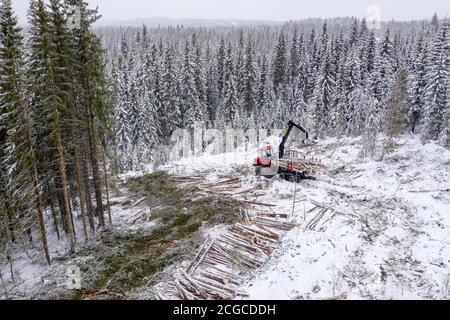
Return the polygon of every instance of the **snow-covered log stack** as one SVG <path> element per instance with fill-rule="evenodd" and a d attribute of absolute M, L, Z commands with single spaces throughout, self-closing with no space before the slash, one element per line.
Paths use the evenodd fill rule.
<path fill-rule="evenodd" d="M 260 267 L 266 262 L 281 240 L 285 233 L 293 229 L 296 225 L 288 221 L 288 215 L 279 214 L 273 219 L 254 210 L 248 213 L 242 221 L 226 228 L 223 233 L 212 239 L 208 238 L 200 248 L 198 252 L 185 270 L 178 270 L 171 281 L 161 285 L 158 296 L 167 299 L 196 300 L 228 300 L 246 296 L 245 292 L 241 292 L 239 288 L 244 280 L 242 274 Z"/>
<path fill-rule="evenodd" d="M 326 170 L 326 166 L 323 164 L 317 161 L 293 158 L 285 158 L 279 160 L 279 166 L 283 169 L 287 171 L 291 171 L 298 174 L 308 176 L 312 175 L 318 172 Z"/>

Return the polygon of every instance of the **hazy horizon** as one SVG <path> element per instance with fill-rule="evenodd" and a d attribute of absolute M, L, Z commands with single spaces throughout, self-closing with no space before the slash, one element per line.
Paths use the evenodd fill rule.
<path fill-rule="evenodd" d="M 241 20 L 280 21 L 301 20 L 311 18 L 326 18 L 354 16 L 360 18 L 365 17 L 368 6 L 377 5 L 381 10 L 381 20 L 385 21 L 394 20 L 401 21 L 430 19 L 435 12 L 442 18 L 450 16 L 450 2 L 446 0 L 413 1 L 401 0 L 392 1 L 386 0 L 343 0 L 339 1 L 317 0 L 313 2 L 302 0 L 212 0 L 128 0 L 124 6 L 124 0 L 87 0 L 91 7 L 98 7 L 103 21 L 120 20 L 120 21 L 154 19 L 193 20 L 197 19 L 220 20 Z M 22 25 L 26 22 L 26 16 L 29 0 L 14 0 L 13 5 Z"/>

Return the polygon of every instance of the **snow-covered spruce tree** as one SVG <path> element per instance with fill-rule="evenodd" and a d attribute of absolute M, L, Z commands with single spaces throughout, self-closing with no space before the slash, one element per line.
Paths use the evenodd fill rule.
<path fill-rule="evenodd" d="M 213 53 L 209 45 L 206 50 L 205 56 L 205 60 L 206 68 L 205 73 L 206 89 L 205 87 L 206 95 L 206 102 L 205 100 L 207 111 L 207 121 L 212 128 L 214 126 L 217 115 L 218 102 L 219 98 L 219 93 L 217 85 L 217 71 L 215 65 L 207 62 L 213 61 Z"/>
<path fill-rule="evenodd" d="M 142 77 L 142 70 L 136 70 L 136 72 L 130 73 L 135 69 L 130 67 L 129 69 L 129 73 L 131 76 L 131 80 L 129 90 L 129 96 L 126 107 L 128 111 L 128 122 L 130 126 L 131 136 L 130 146 L 133 151 L 137 145 L 143 130 L 140 125 L 139 121 L 140 111 L 140 104 L 141 100 L 140 98 L 143 94 L 144 87 L 141 86 L 139 78 Z M 133 61 L 133 58 L 130 59 Z"/>
<path fill-rule="evenodd" d="M 249 39 L 245 52 L 244 71 L 243 75 L 244 77 L 243 81 L 244 85 L 243 90 L 243 111 L 244 109 L 246 119 L 249 119 L 253 115 L 256 110 L 257 106 L 256 95 L 257 97 L 257 83 L 256 64 L 254 59 L 254 55 L 253 44 L 251 39 Z M 246 123 L 245 126 L 247 128 L 252 127 L 255 123 Z"/>
<path fill-rule="evenodd" d="M 315 78 L 315 74 L 310 63 L 310 58 L 305 47 L 305 53 L 301 57 L 298 67 L 298 75 L 295 81 L 300 88 L 303 93 L 303 99 L 305 102 L 309 102 L 313 94 L 315 87 L 315 83 L 313 82 Z"/>
<path fill-rule="evenodd" d="M 357 115 L 359 111 L 355 110 L 355 106 L 358 107 L 359 103 L 358 97 L 360 92 L 356 93 L 357 90 L 361 90 L 362 86 L 361 81 L 361 64 L 359 58 L 359 53 L 357 48 L 353 47 L 349 52 L 347 58 L 343 67 L 343 76 L 344 82 L 343 84 L 345 92 L 346 99 L 348 104 L 346 117 L 348 122 L 347 131 L 350 135 L 355 125 L 355 115 Z"/>
<path fill-rule="evenodd" d="M 394 70 L 387 66 L 389 65 L 378 53 L 375 58 L 375 66 L 371 74 L 369 75 L 365 85 L 368 90 L 368 93 L 378 102 L 376 103 L 378 110 L 379 114 L 379 118 L 380 128 L 385 128 L 386 126 L 387 108 L 389 93 L 392 87 L 393 79 L 393 74 L 390 73 Z"/>
<path fill-rule="evenodd" d="M 357 46 L 359 39 L 360 32 L 359 31 L 359 26 L 358 19 L 354 18 L 353 19 L 351 26 L 351 29 L 349 37 L 349 46 L 352 47 Z"/>
<path fill-rule="evenodd" d="M 160 81 L 161 83 L 161 78 L 156 46 L 152 46 L 152 48 L 148 50 L 146 54 L 144 68 L 141 81 L 142 93 L 139 103 L 140 106 L 139 111 L 147 120 L 138 119 L 142 128 L 143 136 L 140 143 L 149 147 L 155 147 L 159 142 L 159 137 L 161 133 L 161 124 L 159 116 L 159 111 L 162 107 Z"/>
<path fill-rule="evenodd" d="M 401 50 L 403 50 L 400 54 L 399 58 L 399 62 L 401 66 L 405 68 L 410 74 L 413 67 L 414 63 L 415 56 L 414 58 L 415 48 L 415 40 L 417 36 L 418 35 L 409 35 L 406 40 L 404 45 L 402 46 Z"/>
<path fill-rule="evenodd" d="M 449 25 L 446 21 L 440 29 L 435 40 L 427 68 L 428 79 L 427 82 L 428 84 L 425 90 L 425 108 L 424 131 L 422 136 L 423 141 L 434 140 L 438 139 L 439 135 L 445 128 L 445 118 L 449 102 L 450 64 L 450 44 Z"/>
<path fill-rule="evenodd" d="M 112 106 L 111 116 L 110 114 L 111 130 L 105 134 L 105 149 L 109 152 L 110 160 L 109 169 L 112 174 L 117 175 L 121 171 L 121 167 L 118 150 L 117 150 L 115 133 L 116 127 L 116 110 L 119 103 L 119 89 L 117 65 L 117 52 L 115 49 L 113 53 L 108 56 L 106 66 L 108 67 L 108 71 L 107 75 L 108 79 L 108 90 L 110 93 L 109 99 Z"/>
<path fill-rule="evenodd" d="M 148 163 L 153 159 L 151 151 L 155 148 L 158 141 L 158 113 L 152 98 L 151 93 L 148 87 L 143 86 L 141 94 L 138 97 L 138 107 L 137 126 L 139 129 L 139 135 L 136 142 L 135 149 L 137 159 L 139 163 Z"/>
<path fill-rule="evenodd" d="M 331 54 L 328 48 L 324 54 L 322 63 L 318 77 L 316 82 L 316 86 L 313 97 L 314 111 L 314 127 L 315 135 L 321 138 L 329 133 L 330 113 L 333 98 L 334 82 L 331 73 Z"/>
<path fill-rule="evenodd" d="M 260 70 L 260 75 L 258 91 L 257 100 L 257 114 L 258 124 L 260 128 L 269 128 L 269 124 L 271 121 L 271 104 L 273 97 L 273 87 L 270 78 L 268 62 L 265 54 L 262 58 Z"/>
<path fill-rule="evenodd" d="M 379 56 L 381 60 L 386 66 L 386 74 L 391 76 L 397 71 L 398 67 L 398 58 L 396 54 L 396 50 L 391 38 L 391 33 L 389 29 L 387 29 L 380 43 L 379 48 Z"/>
<path fill-rule="evenodd" d="M 244 70 L 245 58 L 245 44 L 244 31 L 243 29 L 239 29 L 239 34 L 237 47 L 235 49 L 235 58 L 234 67 L 236 74 L 244 75 L 243 74 Z M 236 77 L 235 79 L 236 83 L 236 87 L 238 91 L 240 97 L 243 91 L 244 84 L 243 79 L 243 77 Z"/>
<path fill-rule="evenodd" d="M 129 51 L 128 44 L 124 35 L 122 35 L 122 39 L 120 45 L 120 53 L 117 59 L 117 71 L 118 73 L 116 78 L 117 82 L 117 102 L 114 109 L 114 123 L 115 143 L 115 147 L 119 156 L 121 169 L 130 169 L 131 164 L 127 157 L 131 149 L 132 133 L 133 124 L 130 123 L 131 115 L 130 116 L 131 110 L 130 106 L 131 102 L 131 83 L 132 81 L 130 71 L 130 59 L 128 55 Z"/>
<path fill-rule="evenodd" d="M 286 116 L 286 112 L 287 108 L 281 95 L 280 94 L 274 103 L 274 105 L 272 111 L 272 117 L 273 117 L 271 129 L 273 128 L 277 129 L 284 128 L 286 125 L 286 121 L 287 117 Z"/>
<path fill-rule="evenodd" d="M 304 100 L 304 96 L 303 87 L 300 81 L 298 76 L 297 79 L 290 88 L 291 92 L 290 99 L 290 118 L 299 123 L 304 123 L 307 111 L 307 105 Z"/>
<path fill-rule="evenodd" d="M 192 49 L 193 61 L 195 68 L 195 75 L 194 79 L 196 88 L 200 101 L 204 105 L 206 105 L 206 91 L 207 85 L 205 63 L 201 46 L 198 42 L 195 32 L 192 37 Z"/>
<path fill-rule="evenodd" d="M 375 60 L 377 47 L 377 43 L 374 32 L 373 30 L 365 34 L 365 38 L 361 39 L 362 44 L 360 48 L 361 66 L 361 79 L 364 84 L 373 71 L 375 67 Z"/>
<path fill-rule="evenodd" d="M 380 81 L 380 83 L 385 86 L 380 90 L 382 96 L 376 97 L 381 103 L 384 110 L 387 106 L 387 99 L 389 94 L 389 90 L 392 86 L 393 79 L 394 75 L 398 69 L 399 65 L 396 50 L 390 36 L 390 30 L 388 29 L 382 39 L 379 45 L 378 52 L 378 60 L 375 64 L 375 69 L 378 74 Z"/>
<path fill-rule="evenodd" d="M 431 20 L 431 30 L 433 34 L 437 34 L 439 30 L 440 25 L 439 21 L 439 17 L 438 16 L 435 12 Z"/>
<path fill-rule="evenodd" d="M 143 47 L 146 51 L 148 49 L 149 45 L 149 36 L 148 27 L 144 24 L 143 23 L 142 30 L 142 39 Z"/>
<path fill-rule="evenodd" d="M 225 42 L 223 38 L 220 41 L 220 43 L 217 54 L 217 86 L 218 90 L 219 98 L 223 97 L 223 93 L 225 78 L 225 71 L 226 55 L 226 51 Z"/>
<path fill-rule="evenodd" d="M 132 163 L 134 167 L 140 164 L 145 164 L 151 155 L 148 151 L 150 150 L 157 135 L 157 129 L 155 123 L 155 119 L 157 116 L 152 99 L 150 95 L 150 89 L 147 85 L 146 72 L 146 64 L 137 69 L 135 81 L 133 80 L 131 88 L 133 99 L 132 111 L 134 114 L 132 124 L 133 122 L 133 154 L 136 161 Z"/>
<path fill-rule="evenodd" d="M 242 121 L 238 95 L 235 79 L 232 50 L 230 45 L 227 51 L 227 56 L 225 66 L 225 76 L 224 99 L 223 104 L 221 108 L 221 119 L 220 123 L 222 128 L 226 127 L 239 128 Z"/>
<path fill-rule="evenodd" d="M 376 107 L 377 101 L 373 97 L 367 96 L 366 102 L 367 110 L 367 114 L 365 122 L 365 126 L 363 135 L 362 140 L 362 148 L 360 154 L 363 158 L 370 157 L 374 157 L 376 153 L 377 143 L 377 136 L 379 128 L 379 116 L 377 112 L 377 105 Z"/>
<path fill-rule="evenodd" d="M 128 61 L 130 52 L 130 48 L 129 43 L 125 34 L 126 33 L 122 33 L 120 44 L 120 50 L 121 56 L 120 54 L 119 58 L 125 60 L 120 62 L 124 63 L 124 61 Z"/>
<path fill-rule="evenodd" d="M 346 134 L 347 130 L 347 110 L 348 100 L 346 95 L 346 91 L 344 85 L 345 80 L 343 71 L 338 75 L 338 79 L 336 83 L 333 104 L 333 109 L 331 115 L 330 128 L 333 132 L 338 138 L 342 138 Z"/>
<path fill-rule="evenodd" d="M 310 87 L 309 98 L 313 98 L 312 97 L 315 87 L 316 79 L 322 62 L 321 55 L 321 38 L 316 34 L 316 30 L 312 29 L 309 40 L 308 45 L 308 65 L 309 63 L 308 72 L 308 77 L 310 78 L 310 82 L 309 87 Z"/>
<path fill-rule="evenodd" d="M 400 133 L 404 127 L 405 123 L 405 116 L 407 113 L 407 74 L 405 70 L 401 69 L 397 72 L 395 78 L 393 88 L 392 88 L 388 104 L 387 113 L 387 130 L 386 134 L 388 139 L 387 143 L 385 147 L 388 150 L 393 148 L 395 143 L 394 140 Z"/>
<path fill-rule="evenodd" d="M 294 82 L 297 78 L 298 72 L 298 68 L 300 61 L 300 56 L 299 39 L 297 29 L 295 28 L 292 38 L 292 42 L 290 52 L 290 65 L 289 63 L 290 71 L 290 82 Z"/>
<path fill-rule="evenodd" d="M 7 185 L 2 188 L 8 188 L 8 192 L 15 195 L 11 198 L 7 197 L 2 204 L 12 220 L 13 213 L 9 210 L 15 209 L 24 212 L 36 212 L 37 219 L 40 232 L 43 250 L 47 263 L 51 263 L 48 246 L 45 224 L 45 210 L 41 192 L 33 135 L 33 131 L 26 99 L 26 91 L 25 76 L 23 68 L 22 45 L 22 39 L 21 30 L 18 26 L 17 19 L 13 13 L 11 0 L 1 0 L 0 5 L 0 59 L 1 63 L 0 68 L 0 103 L 2 110 L 0 121 L 0 127 L 4 130 L 6 137 L 5 141 L 6 151 L 3 159 L 8 167 Z M 26 214 L 22 213 L 21 218 L 30 219 Z"/>
<path fill-rule="evenodd" d="M 348 99 L 348 107 L 351 111 L 349 115 L 349 120 L 347 130 L 347 134 L 356 137 L 361 135 L 364 131 L 364 126 L 368 124 L 366 122 L 367 104 L 368 94 L 364 88 L 358 87 L 353 90 L 350 95 Z"/>
<path fill-rule="evenodd" d="M 424 93 L 427 86 L 427 72 L 428 50 L 428 43 L 425 38 L 424 33 L 422 29 L 417 39 L 411 71 L 409 77 L 409 93 L 410 108 L 408 112 L 408 122 L 411 132 L 415 133 L 417 127 L 421 121 L 423 116 L 425 101 Z"/>
<path fill-rule="evenodd" d="M 284 32 L 282 31 L 279 36 L 277 45 L 275 51 L 273 62 L 272 72 L 273 84 L 275 91 L 278 92 L 279 87 L 287 83 L 288 75 L 287 49 Z"/>
<path fill-rule="evenodd" d="M 181 111 L 183 122 L 183 127 L 193 129 L 195 123 L 203 123 L 206 115 L 206 107 L 201 99 L 195 82 L 197 66 L 194 59 L 189 43 L 186 42 L 181 76 Z"/>
<path fill-rule="evenodd" d="M 322 66 L 324 56 L 330 48 L 329 41 L 328 26 L 326 21 L 325 21 L 322 26 L 322 31 L 320 41 L 318 48 L 318 52 L 317 56 L 318 60 L 317 59 L 316 63 L 319 67 L 319 71 Z"/>
<path fill-rule="evenodd" d="M 164 56 L 164 62 L 161 87 L 162 88 L 161 93 L 162 107 L 160 115 L 162 132 L 162 138 L 167 140 L 177 128 L 182 125 L 180 108 L 179 103 L 179 99 L 177 93 L 177 87 L 174 60 L 173 56 L 174 52 L 173 48 L 171 46 L 166 49 Z"/>
<path fill-rule="evenodd" d="M 331 52 L 332 56 L 331 63 L 333 71 L 333 75 L 337 78 L 339 73 L 341 72 L 342 62 L 345 58 L 346 50 L 346 40 L 342 31 L 341 31 L 338 36 L 334 39 L 333 43 L 331 46 L 332 50 Z"/>
<path fill-rule="evenodd" d="M 366 42 L 367 38 L 368 37 L 370 32 L 368 27 L 366 18 L 364 17 L 363 17 L 360 23 L 359 30 L 359 35 L 358 35 L 360 42 L 360 47 L 362 43 Z"/>
<path fill-rule="evenodd" d="M 129 74 L 119 68 L 123 68 L 123 64 L 119 64 L 118 87 L 118 100 L 114 110 L 114 117 L 115 147 L 119 156 L 121 169 L 129 166 L 124 158 L 128 154 L 128 150 L 131 143 L 132 135 L 131 130 L 132 126 L 129 122 L 130 117 L 128 108 L 130 97 L 130 93 Z"/>
<path fill-rule="evenodd" d="M 162 82 L 161 75 L 161 65 L 163 65 L 162 60 L 159 55 L 157 47 L 153 44 L 150 50 L 146 65 L 146 74 L 145 85 L 149 96 L 148 99 L 149 99 L 148 103 L 153 105 L 154 111 L 156 112 L 154 126 L 159 138 L 155 139 L 155 143 L 160 142 L 160 138 L 162 135 L 162 131 L 161 116 L 163 113 L 163 109 L 162 90 L 161 86 Z"/>

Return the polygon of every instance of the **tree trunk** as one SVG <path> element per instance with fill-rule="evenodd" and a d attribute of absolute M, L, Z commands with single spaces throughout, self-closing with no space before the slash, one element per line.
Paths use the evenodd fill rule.
<path fill-rule="evenodd" d="M 73 198 L 71 194 L 70 186 L 68 184 L 68 190 L 69 208 L 70 212 L 69 210 L 70 215 L 71 223 L 72 228 L 75 241 L 75 244 L 77 240 L 75 227 L 74 222 L 73 208 L 73 204 L 71 200 Z M 67 177 L 66 179 L 68 179 Z M 67 170 L 67 167 L 66 168 Z"/>
<path fill-rule="evenodd" d="M 4 202 L 6 214 L 8 222 L 8 227 L 10 234 L 11 241 L 14 243 L 16 242 L 15 235 L 14 224 L 11 211 L 11 207 L 9 201 L 8 195 L 5 196 L 5 200 Z"/>
<path fill-rule="evenodd" d="M 76 187 L 78 196 L 80 203 L 81 219 L 82 217 L 83 230 L 85 241 L 89 241 L 87 227 L 86 214 L 84 198 L 82 190 L 83 190 L 81 177 L 80 170 L 80 160 L 78 148 L 75 138 L 74 129 L 75 128 L 71 127 L 70 132 L 74 150 L 73 150 L 75 161 L 75 167 Z"/>
<path fill-rule="evenodd" d="M 58 240 L 60 240 L 60 235 L 57 220 L 56 213 L 54 205 L 53 199 L 51 199 L 50 208 L 53 221 L 54 225 L 54 229 L 57 235 Z"/>
<path fill-rule="evenodd" d="M 66 208 L 64 204 L 64 199 L 62 189 L 62 184 L 60 180 L 60 178 L 57 172 L 53 172 L 54 177 L 55 191 L 57 199 L 59 210 L 63 230 L 67 237 L 69 231 L 67 222 L 66 217 L 68 213 L 66 212 Z"/>
<path fill-rule="evenodd" d="M 45 223 L 45 213 L 40 192 L 37 172 L 36 165 L 34 159 L 32 160 L 33 172 L 33 182 L 35 190 L 35 196 L 36 194 L 39 216 L 39 222 L 41 235 L 41 239 L 43 244 L 44 249 L 44 253 L 48 264 L 51 265 L 51 261 L 49 253 L 48 243 L 46 234 Z"/>
<path fill-rule="evenodd" d="M 49 205 L 53 222 L 54 230 L 56 232 L 58 240 L 60 240 L 60 234 L 58 224 L 55 207 L 53 199 L 54 198 L 50 196 L 51 192 L 51 188 L 49 183 L 48 181 L 46 182 L 45 193 L 47 194 L 46 201 L 46 205 Z"/>
<path fill-rule="evenodd" d="M 0 192 L 3 196 L 4 200 L 4 207 L 7 219 L 9 234 L 10 232 L 10 238 L 13 243 L 16 243 L 15 234 L 13 216 L 12 211 L 12 207 L 10 203 L 10 197 L 8 192 L 7 191 L 6 181 L 4 181 L 3 177 L 5 177 L 5 173 L 3 171 L 1 167 L 0 170 L 0 180 L 1 178 L 0 184 L 1 188 Z M 0 158 L 0 160 L 4 158 L 3 154 Z"/>
<path fill-rule="evenodd" d="M 80 163 L 81 165 L 81 170 L 83 182 L 85 201 L 87 209 L 87 214 L 91 231 L 95 234 L 95 229 L 94 210 L 92 204 L 91 189 L 90 185 L 89 171 L 89 167 L 88 163 L 89 161 L 88 152 L 86 144 L 86 140 L 87 138 L 86 134 L 80 134 L 79 137 L 81 145 L 82 159 L 84 160 Z"/>
<path fill-rule="evenodd" d="M 93 173 L 94 184 L 98 215 L 99 221 L 100 226 L 104 228 L 105 226 L 104 211 L 102 199 L 101 181 L 101 177 L 99 167 L 98 157 L 97 150 L 97 144 L 96 133 L 95 129 L 93 125 L 93 115 L 91 114 L 89 125 L 89 144 L 90 150 L 91 162 Z"/>
<path fill-rule="evenodd" d="M 45 212 L 44 208 L 41 194 L 38 174 L 37 167 L 35 159 L 35 154 L 31 134 L 30 121 L 28 117 L 28 113 L 26 108 L 22 111 L 24 112 L 27 140 L 29 155 L 30 153 L 32 180 L 33 186 L 36 198 L 37 205 L 39 217 L 39 222 L 41 238 L 43 244 L 45 257 L 48 265 L 51 265 L 51 261 L 49 253 L 48 243 L 46 234 L 45 221 Z"/>
<path fill-rule="evenodd" d="M 14 268 L 13 265 L 11 249 L 10 245 L 9 244 L 7 251 L 7 259 L 9 264 L 10 270 L 11 279 L 14 284 L 15 284 Z"/>
<path fill-rule="evenodd" d="M 103 167 L 105 184 L 105 188 L 107 200 L 108 213 L 109 219 L 109 223 L 111 227 L 112 225 L 112 215 L 110 203 L 109 186 L 108 181 L 108 177 L 106 161 L 106 151 L 104 146 L 102 150 L 103 163 Z"/>
<path fill-rule="evenodd" d="M 4 289 L 4 293 L 7 300 L 9 300 L 9 295 L 8 290 L 2 276 L 1 271 L 0 273 L 0 281 Z"/>
<path fill-rule="evenodd" d="M 68 232 L 67 234 L 71 253 L 75 252 L 75 245 L 76 241 L 75 236 L 71 214 L 70 204 L 69 202 L 68 183 L 66 173 L 64 150 L 62 140 L 60 127 L 59 123 L 59 119 L 55 119 L 55 133 L 57 152 L 57 156 L 59 176 L 61 180 L 62 193 L 63 197 L 63 203 L 65 214 L 65 221 L 67 226 Z M 56 116 L 58 114 L 58 110 L 54 110 Z"/>

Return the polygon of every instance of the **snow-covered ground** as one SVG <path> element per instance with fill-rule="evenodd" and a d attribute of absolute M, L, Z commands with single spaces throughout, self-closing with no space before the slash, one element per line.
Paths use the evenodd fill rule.
<path fill-rule="evenodd" d="M 434 144 L 423 145 L 417 137 L 403 136 L 394 151 L 375 160 L 359 158 L 360 143 L 359 139 L 328 140 L 321 142 L 318 147 L 306 150 L 306 156 L 322 160 L 329 168 L 328 172 L 318 175 L 316 180 L 306 180 L 297 185 L 280 180 L 268 181 L 268 194 L 258 200 L 279 205 L 276 210 L 292 214 L 299 226 L 288 233 L 268 263 L 246 282 L 243 288 L 252 299 L 328 299 L 337 298 L 362 299 L 450 299 L 450 152 Z M 186 159 L 170 165 L 181 173 L 209 172 L 215 174 L 236 170 L 241 166 L 247 166 L 253 154 L 240 151 L 233 154 Z M 317 214 L 312 203 L 317 203 L 332 209 L 315 230 L 309 230 L 306 226 Z M 248 176 L 243 177 L 244 183 L 255 183 L 255 178 L 249 170 Z M 297 188 L 296 203 L 293 208 L 294 195 Z"/>
<path fill-rule="evenodd" d="M 254 299 L 450 299 L 450 152 L 434 144 L 421 144 L 418 137 L 402 136 L 397 142 L 399 146 L 392 152 L 376 160 L 359 158 L 360 139 L 330 139 L 320 142 L 317 147 L 304 150 L 306 157 L 319 159 L 328 167 L 327 171 L 317 175 L 315 180 L 306 180 L 296 185 L 279 179 L 268 180 L 255 177 L 251 164 L 255 153 L 253 149 L 247 152 L 242 149 L 223 155 L 209 155 L 177 161 L 160 168 L 176 175 L 202 174 L 207 180 L 215 181 L 226 175 L 241 176 L 243 190 L 258 184 L 265 186 L 265 194 L 256 199 L 261 202 L 277 204 L 276 212 L 290 214 L 298 226 L 287 234 L 266 264 L 247 278 L 241 289 Z M 20 281 L 14 290 L 18 295 L 28 296 L 39 289 L 45 289 L 47 284 L 57 282 L 61 288 L 65 285 L 65 264 L 55 263 L 51 270 L 37 263 L 41 258 L 24 256 L 15 258 L 15 275 Z M 139 208 L 124 209 L 117 205 L 113 207 L 114 228 L 122 230 L 152 226 L 143 224 L 130 225 L 127 221 L 139 212 Z M 311 227 L 311 221 L 323 212 L 322 208 L 329 208 L 316 226 Z M 64 258 L 64 248 L 52 247 L 52 254 Z M 8 280 L 9 270 L 7 264 L 0 269 L 4 278 Z M 132 172 L 120 177 L 124 179 L 142 174 L 142 172 Z M 220 226 L 204 232 L 212 234 L 220 232 Z M 112 199 L 119 204 L 122 198 Z"/>

